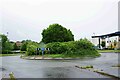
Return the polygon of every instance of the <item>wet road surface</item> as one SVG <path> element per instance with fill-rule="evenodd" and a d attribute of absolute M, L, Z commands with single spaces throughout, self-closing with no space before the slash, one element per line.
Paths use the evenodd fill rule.
<path fill-rule="evenodd" d="M 11 72 L 13 72 L 16 78 L 110 78 L 110 77 L 102 75 L 101 75 L 97 73 L 82 69 L 76 68 L 75 65 L 81 66 L 92 65 L 97 69 L 101 69 L 105 71 L 114 75 L 118 76 L 118 72 L 119 68 L 114 68 L 111 66 L 119 64 L 118 63 L 118 53 L 102 53 L 102 56 L 98 58 L 81 59 L 79 60 L 26 60 L 19 58 L 21 56 L 14 56 L 0 57 L 0 60 L 2 57 L 2 67 L 5 69 L 2 71 L 0 69 L 0 73 L 2 72 L 3 76 L 8 77 L 10 77 L 7 75 Z M 0 66 L 1 68 L 1 64 Z"/>

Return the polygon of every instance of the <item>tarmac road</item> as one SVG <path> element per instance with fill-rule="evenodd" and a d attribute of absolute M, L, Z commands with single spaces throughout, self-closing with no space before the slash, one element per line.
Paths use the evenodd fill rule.
<path fill-rule="evenodd" d="M 97 58 L 82 59 L 78 60 L 25 60 L 20 58 L 20 56 L 12 56 L 0 57 L 0 60 L 2 57 L 2 66 L 4 69 L 2 72 L 0 69 L 0 73 L 6 78 L 10 76 L 8 76 L 10 72 L 13 72 L 15 77 L 18 78 L 111 78 L 108 76 L 102 75 L 88 70 L 76 68 L 75 65 L 79 66 L 83 66 L 92 65 L 97 69 L 101 69 L 108 73 L 112 74 L 113 75 L 118 76 L 118 72 L 119 68 L 114 68 L 111 66 L 119 64 L 118 63 L 118 54 L 120 53 L 101 53 L 102 55 L 101 57 Z"/>

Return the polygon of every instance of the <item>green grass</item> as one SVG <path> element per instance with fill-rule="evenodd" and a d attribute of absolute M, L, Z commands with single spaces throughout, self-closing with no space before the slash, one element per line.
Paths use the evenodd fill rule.
<path fill-rule="evenodd" d="M 87 65 L 89 66 L 80 66 L 82 67 L 75 66 L 82 69 L 89 69 L 94 67 L 91 65 Z"/>
<path fill-rule="evenodd" d="M 120 53 L 120 50 L 97 50 L 99 53 L 106 52 L 106 53 L 109 52 L 115 52 Z"/>
<path fill-rule="evenodd" d="M 92 49 L 79 49 L 81 50 L 77 50 L 73 51 L 75 50 L 71 51 L 73 50 L 66 52 L 59 54 L 61 53 L 57 54 L 59 53 L 53 54 L 46 54 L 45 52 L 44 57 L 47 58 L 80 58 L 93 57 L 93 58 L 101 56 L 96 50 Z M 27 55 L 22 56 L 25 57 L 29 56 L 30 57 L 35 56 L 35 55 L 29 55 L 25 54 Z M 41 55 L 37 55 L 36 56 L 40 56 L 41 58 Z M 57 52 L 57 51 L 56 50 L 56 52 Z"/>
<path fill-rule="evenodd" d="M 0 54 L 0 57 L 7 56 L 15 56 L 19 54 Z"/>
<path fill-rule="evenodd" d="M 9 74 L 10 80 L 16 80 L 14 76 L 14 73 L 12 72 Z"/>
<path fill-rule="evenodd" d="M 45 54 L 44 57 L 55 58 L 64 58 L 66 56 L 62 54 Z"/>
<path fill-rule="evenodd" d="M 114 65 L 111 67 L 120 67 L 120 64 L 116 64 L 118 65 Z"/>
<path fill-rule="evenodd" d="M 53 58 L 77 58 L 90 57 L 97 57 L 101 55 L 71 55 L 59 54 L 45 54 L 44 57 Z"/>

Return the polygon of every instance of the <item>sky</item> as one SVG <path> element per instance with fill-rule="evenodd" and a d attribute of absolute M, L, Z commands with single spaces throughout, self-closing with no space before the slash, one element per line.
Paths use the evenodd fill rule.
<path fill-rule="evenodd" d="M 4 33 L 2 34 L 7 34 L 8 31 L 8 36 L 9 40 L 14 41 L 19 41 L 29 39 L 35 41 L 40 42 L 42 38 L 42 36 L 41 34 L 43 29 L 45 29 L 51 24 L 57 23 L 61 25 L 66 28 L 71 30 L 74 36 L 75 40 L 79 40 L 81 38 L 86 38 L 90 39 L 92 35 L 100 35 L 114 32 L 118 31 L 118 1 L 120 1 L 120 0 L 1 0 L 0 5 L 0 32 Z"/>

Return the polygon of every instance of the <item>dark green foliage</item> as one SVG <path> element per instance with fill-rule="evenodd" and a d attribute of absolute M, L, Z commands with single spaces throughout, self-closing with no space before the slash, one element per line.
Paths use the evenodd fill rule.
<path fill-rule="evenodd" d="M 104 47 L 105 47 L 105 41 L 102 41 L 101 46 Z"/>
<path fill-rule="evenodd" d="M 14 44 L 14 50 L 19 50 L 20 49 L 16 44 L 15 42 Z"/>
<path fill-rule="evenodd" d="M 35 55 L 36 54 L 36 50 L 37 46 L 33 45 L 28 45 L 27 48 L 27 55 Z"/>
<path fill-rule="evenodd" d="M 20 50 L 23 51 L 27 51 L 27 45 L 30 43 L 36 43 L 30 40 L 23 40 L 22 43 Z"/>
<path fill-rule="evenodd" d="M 49 43 L 45 46 L 49 48 L 50 48 L 50 53 L 53 54 L 63 54 L 70 57 L 73 57 L 77 55 L 79 56 L 77 57 L 82 56 L 96 56 L 94 55 L 99 56 L 98 52 L 93 48 L 94 45 L 89 41 L 86 39 L 80 39 L 79 41 L 75 41 L 65 42 L 59 42 Z"/>
<path fill-rule="evenodd" d="M 7 36 L 0 34 L 1 42 L 2 47 L 2 51 L 6 49 L 5 48 L 6 43 L 8 40 Z"/>
<path fill-rule="evenodd" d="M 38 46 L 40 45 L 36 42 L 29 40 L 24 40 L 22 41 L 21 52 L 25 53 L 26 51 L 26 55 L 35 55 L 36 53 L 36 48 L 40 47 Z"/>
<path fill-rule="evenodd" d="M 53 42 L 55 43 L 48 43 L 46 47 L 50 48 L 50 52 L 54 54 L 60 54 L 66 51 L 67 49 L 67 45 L 63 43 L 57 42 Z"/>
<path fill-rule="evenodd" d="M 46 29 L 43 30 L 42 35 L 43 36 L 42 41 L 45 43 L 58 42 L 62 42 L 73 41 L 74 40 L 74 36 L 70 30 L 68 30 L 64 27 L 58 24 L 53 24 L 51 25 Z"/>
<path fill-rule="evenodd" d="M 115 41 L 114 39 L 114 47 L 116 47 L 117 43 L 116 39 Z"/>
<path fill-rule="evenodd" d="M 27 50 L 26 54 L 29 55 L 35 55 L 36 53 L 36 48 L 40 47 L 38 46 L 40 45 L 36 42 L 31 41 L 27 43 L 27 49 L 25 50 Z"/>
<path fill-rule="evenodd" d="M 21 47 L 21 51 L 26 51 L 27 49 L 27 42 L 23 42 Z"/>
<path fill-rule="evenodd" d="M 13 48 L 12 42 L 11 44 L 6 35 L 0 34 L 0 40 L 1 38 L 0 44 L 2 47 L 1 51 L 2 49 L 2 53 L 6 53 L 10 52 Z"/>

